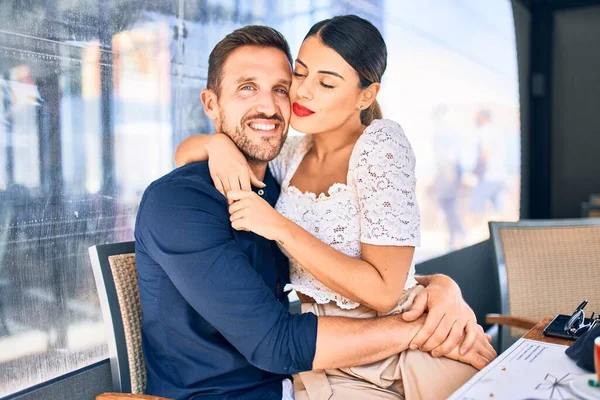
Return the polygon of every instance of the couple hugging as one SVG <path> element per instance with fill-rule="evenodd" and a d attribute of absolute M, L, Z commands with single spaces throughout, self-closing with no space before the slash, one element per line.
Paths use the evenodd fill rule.
<path fill-rule="evenodd" d="M 285 39 L 277 30 L 263 26 L 247 26 L 231 33 L 218 43 L 209 56 L 207 87 L 200 93 L 205 112 L 215 123 L 217 134 L 192 136 L 179 145 L 175 158 L 180 167 L 149 185 L 143 196 L 135 225 L 136 253 L 143 314 L 142 327 L 144 353 L 148 372 L 147 393 L 177 399 L 438 399 L 445 398 L 497 356 L 454 281 L 443 275 L 415 276 L 413 253 L 420 240 L 420 220 L 415 191 L 415 155 L 400 125 L 382 118 L 376 100 L 387 61 L 386 45 L 380 33 L 371 23 L 352 14 L 325 20 L 313 25 L 294 60 Z M 302 314 L 289 313 L 287 293 L 295 289 L 302 302 Z M 305 136 L 286 136 L 290 125 Z"/>

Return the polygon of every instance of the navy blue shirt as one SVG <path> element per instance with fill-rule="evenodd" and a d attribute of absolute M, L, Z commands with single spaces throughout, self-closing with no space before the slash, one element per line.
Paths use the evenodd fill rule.
<path fill-rule="evenodd" d="M 282 290 L 288 278 L 287 261 L 275 243 L 250 232 L 232 230 L 230 223 L 227 200 L 214 188 L 207 163 L 202 161 L 179 168 L 154 182 L 146 189 L 140 204 L 135 228 L 136 256 L 143 315 L 142 320 L 143 349 L 148 371 L 146 394 L 182 399 L 281 399 L 283 379 L 291 374 L 311 369 L 316 347 L 317 318 L 312 314 L 293 315 L 288 312 L 287 299 Z M 279 194 L 279 187 L 268 170 L 264 180 L 267 187 L 259 192 L 273 207 Z"/>

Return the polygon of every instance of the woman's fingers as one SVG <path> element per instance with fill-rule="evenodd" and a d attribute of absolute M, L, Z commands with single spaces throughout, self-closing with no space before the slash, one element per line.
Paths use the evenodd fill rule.
<path fill-rule="evenodd" d="M 232 215 L 237 212 L 244 209 L 248 208 L 250 205 L 248 200 L 246 199 L 241 199 L 243 200 L 236 201 L 232 204 L 229 207 L 229 211 L 230 215 Z"/>
<path fill-rule="evenodd" d="M 480 370 L 486 367 L 486 366 L 492 361 L 479 354 L 475 354 L 472 361 L 470 362 L 476 369 Z"/>
<path fill-rule="evenodd" d="M 238 219 L 240 220 L 233 221 L 232 224 L 231 223 L 233 229 L 240 231 L 247 231 L 249 230 L 245 228 L 243 224 L 244 220 L 242 219 Z"/>
<path fill-rule="evenodd" d="M 251 185 L 250 178 L 248 174 L 244 175 L 243 174 L 238 177 L 240 189 L 246 191 L 251 191 Z"/>
<path fill-rule="evenodd" d="M 244 209 L 242 209 L 235 212 L 230 215 L 230 220 L 232 223 L 240 220 L 243 219 L 246 214 L 246 210 Z"/>
<path fill-rule="evenodd" d="M 491 362 L 492 361 L 497 357 L 497 353 L 496 352 L 493 348 L 488 348 L 486 345 L 482 351 L 482 355 L 486 358 Z"/>
<path fill-rule="evenodd" d="M 230 201 L 232 202 L 247 198 L 250 198 L 257 195 L 254 192 L 250 191 L 235 190 L 232 190 L 227 192 L 227 196 Z"/>
<path fill-rule="evenodd" d="M 497 353 L 493 346 L 492 347 L 491 341 L 488 340 L 487 336 L 490 336 L 485 334 L 484 335 L 484 347 L 485 351 L 491 355 L 492 359 L 496 358 L 497 357 Z"/>
<path fill-rule="evenodd" d="M 228 194 L 231 189 L 231 185 L 228 177 L 226 176 L 222 176 L 222 174 L 219 178 L 224 192 L 225 192 L 225 196 L 228 197 Z M 229 204 L 231 204 L 231 201 L 229 201 Z"/>
<path fill-rule="evenodd" d="M 252 191 L 252 186 L 260 188 L 266 187 L 266 184 L 257 178 L 253 171 L 248 167 L 243 167 L 241 171 L 239 172 L 238 177 L 240 184 L 241 189 L 247 191 Z"/>
<path fill-rule="evenodd" d="M 472 347 L 476 340 L 478 331 L 476 323 L 468 323 L 465 329 L 466 335 L 465 339 L 461 345 L 460 350 L 460 354 L 463 355 L 467 353 Z"/>
<path fill-rule="evenodd" d="M 480 370 L 486 366 L 494 360 L 497 356 L 496 352 L 488 341 L 486 335 L 484 334 L 482 329 L 477 328 L 478 332 L 478 336 L 475 344 L 471 351 L 464 355 L 466 362 L 468 362 L 476 368 Z"/>
<path fill-rule="evenodd" d="M 211 176 L 212 179 L 216 189 L 224 196 L 227 197 L 227 195 L 222 182 L 221 179 L 215 176 Z"/>
<path fill-rule="evenodd" d="M 238 176 L 228 176 L 229 188 L 229 190 L 241 190 L 240 183 Z"/>
<path fill-rule="evenodd" d="M 262 188 L 266 187 L 266 184 L 257 178 L 253 171 L 249 168 L 248 168 L 251 184 L 255 186 L 256 187 Z"/>
<path fill-rule="evenodd" d="M 474 365 L 476 368 L 481 369 L 486 366 L 493 361 L 496 357 L 496 356 L 495 352 L 490 351 L 484 347 L 481 347 L 477 352 L 475 357 L 483 361 L 484 365 L 480 366 L 476 366 Z"/>

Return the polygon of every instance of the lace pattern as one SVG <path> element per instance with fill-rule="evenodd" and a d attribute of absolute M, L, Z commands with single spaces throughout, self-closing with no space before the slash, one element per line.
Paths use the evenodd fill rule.
<path fill-rule="evenodd" d="M 303 136 L 288 136 L 278 156 L 268 164 L 273 176 L 278 183 L 281 184 L 286 175 L 288 170 L 291 166 L 291 162 L 295 160 L 300 154 L 300 163 L 308 148 L 310 137 L 305 135 Z"/>
<path fill-rule="evenodd" d="M 286 143 L 279 157 L 270 164 L 273 175 L 282 183 L 282 192 L 276 207 L 279 212 L 302 227 L 318 239 L 350 257 L 361 258 L 361 242 L 378 245 L 418 246 L 419 242 L 419 211 L 416 201 L 414 168 L 415 159 L 409 142 L 400 126 L 390 120 L 375 120 L 363 133 L 356 143 L 351 156 L 346 184 L 338 183 L 331 186 L 326 194 L 304 193 L 289 183 L 302 159 L 310 147 L 310 137 L 293 137 L 291 143 Z M 282 248 L 290 260 L 290 283 L 284 290 L 295 290 L 313 298 L 319 305 L 334 301 L 341 309 L 352 309 L 361 305 L 329 289 L 307 271 Z M 412 265 L 404 289 L 408 289 L 417 284 Z"/>
<path fill-rule="evenodd" d="M 368 135 L 363 134 L 358 140 L 350 161 L 352 178 L 356 188 L 361 215 L 361 235 L 360 240 L 364 243 L 380 245 L 401 245 L 420 246 L 420 215 L 416 200 L 415 156 L 410 144 L 401 127 L 392 121 L 377 121 Z"/>

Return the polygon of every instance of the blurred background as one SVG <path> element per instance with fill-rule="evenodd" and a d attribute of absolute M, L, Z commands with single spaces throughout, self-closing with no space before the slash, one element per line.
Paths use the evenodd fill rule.
<path fill-rule="evenodd" d="M 205 86 L 207 58 L 214 45 L 234 28 L 249 24 L 267 24 L 284 33 L 295 56 L 305 35 L 313 23 L 338 14 L 355 13 L 368 19 L 380 29 L 388 45 L 388 66 L 379 100 L 385 117 L 401 123 L 417 155 L 418 198 L 422 217 L 422 245 L 416 256 L 419 262 L 487 239 L 489 220 L 516 220 L 524 215 L 521 178 L 522 142 L 515 20 L 523 18 L 525 6 L 505 0 L 304 0 L 118 0 L 1 0 L 0 5 L 0 398 L 108 358 L 103 324 L 87 248 L 95 244 L 132 240 L 137 205 L 145 188 L 152 181 L 174 168 L 173 153 L 178 143 L 190 134 L 213 131 L 212 125 L 203 112 L 198 94 Z"/>

